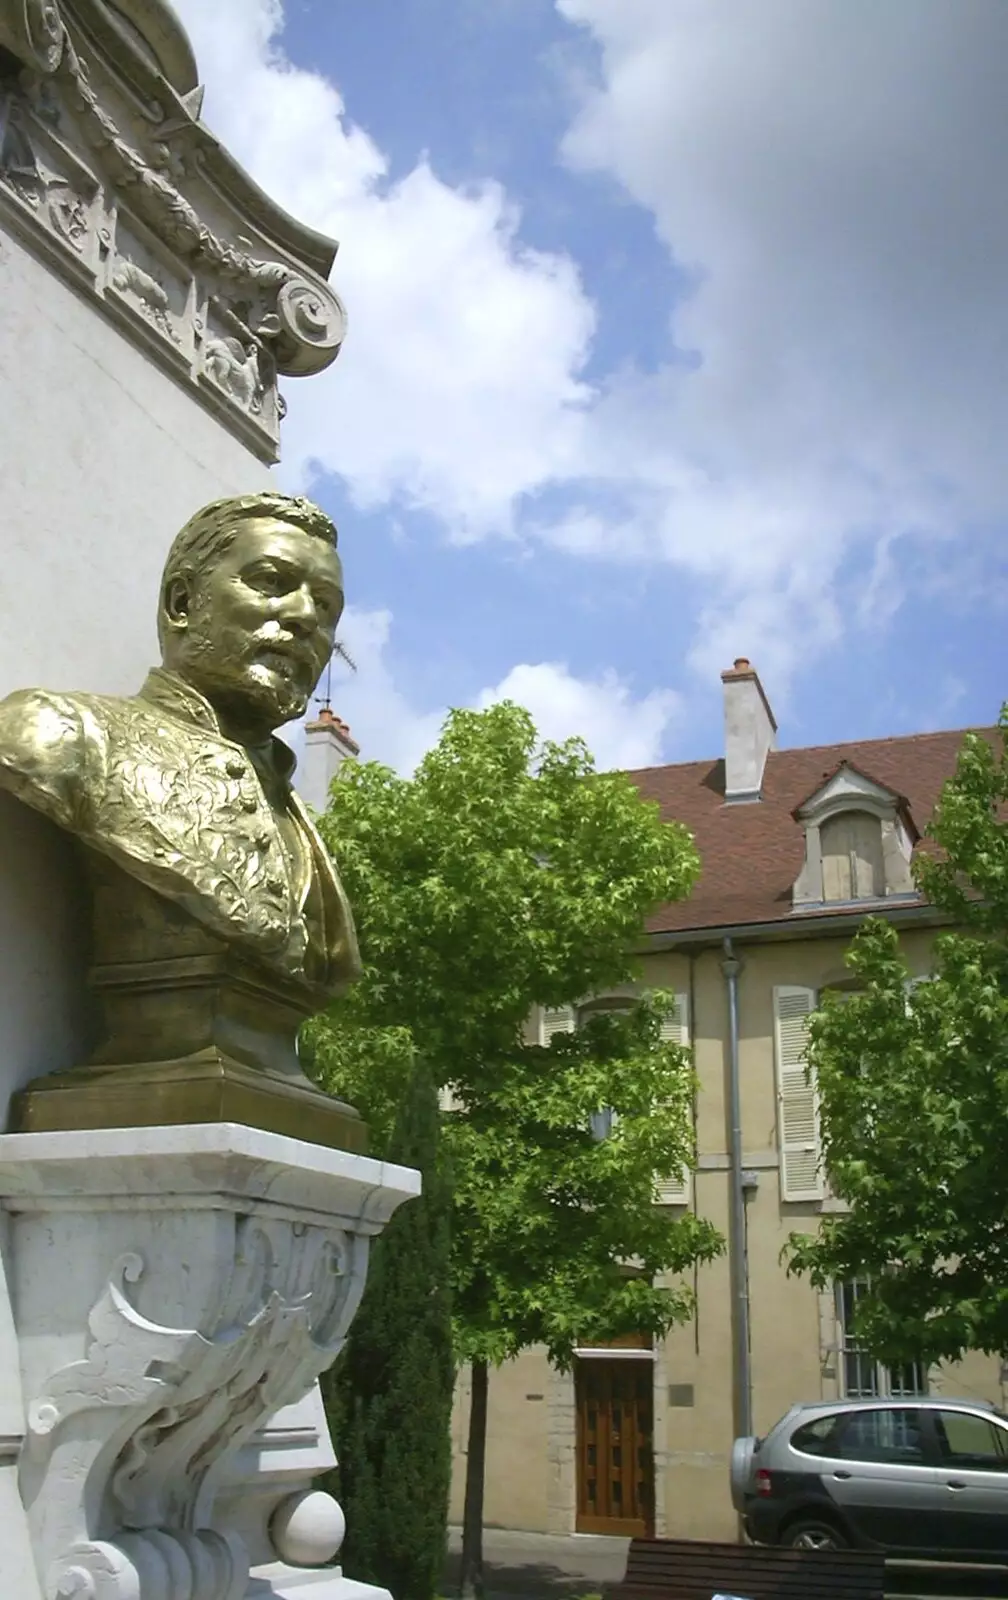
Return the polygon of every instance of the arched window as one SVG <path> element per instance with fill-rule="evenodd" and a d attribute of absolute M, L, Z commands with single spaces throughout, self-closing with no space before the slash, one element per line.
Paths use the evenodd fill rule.
<path fill-rule="evenodd" d="M 846 901 L 881 898 L 885 895 L 885 877 L 880 820 L 875 816 L 865 811 L 845 811 L 824 822 L 820 828 L 823 895 L 824 901 Z"/>

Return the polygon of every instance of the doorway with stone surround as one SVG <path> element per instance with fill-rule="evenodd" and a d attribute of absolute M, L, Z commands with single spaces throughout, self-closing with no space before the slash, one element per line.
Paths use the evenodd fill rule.
<path fill-rule="evenodd" d="M 575 1369 L 577 1493 L 576 1532 L 637 1536 L 653 1536 L 655 1507 L 653 1361 L 651 1348 L 629 1342 L 622 1347 L 580 1353 Z"/>

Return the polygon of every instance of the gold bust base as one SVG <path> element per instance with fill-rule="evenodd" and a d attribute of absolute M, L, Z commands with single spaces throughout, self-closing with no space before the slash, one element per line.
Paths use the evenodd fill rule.
<path fill-rule="evenodd" d="M 84 1065 L 34 1080 L 12 1098 L 8 1120 L 10 1133 L 231 1122 L 354 1153 L 367 1152 L 367 1126 L 356 1111 L 313 1085 L 300 1068 L 296 1042 L 300 1023 L 315 1007 L 306 989 L 245 959 L 182 911 L 98 856 L 87 857 L 96 913 L 89 984 L 98 1005 L 97 1045 Z"/>
<path fill-rule="evenodd" d="M 212 1048 L 182 1060 L 131 1065 L 91 1065 L 37 1079 L 12 1098 L 8 1124 L 9 1132 L 34 1132 L 226 1122 L 244 1124 L 316 1144 L 357 1153 L 367 1152 L 367 1126 L 354 1109 L 321 1093 L 306 1079 L 250 1067 Z"/>

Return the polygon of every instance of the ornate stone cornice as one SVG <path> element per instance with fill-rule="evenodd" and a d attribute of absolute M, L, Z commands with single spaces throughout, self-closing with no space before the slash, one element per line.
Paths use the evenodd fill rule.
<path fill-rule="evenodd" d="M 42 253 L 50 265 L 91 293 L 104 311 L 181 379 L 264 459 L 275 460 L 283 407 L 276 378 L 319 372 L 338 355 L 347 324 L 342 303 L 326 281 L 336 245 L 289 217 L 260 191 L 199 120 L 201 98 L 192 51 L 180 23 L 164 0 L 0 0 L 0 47 L 7 59 L 0 87 L 0 219 Z"/>

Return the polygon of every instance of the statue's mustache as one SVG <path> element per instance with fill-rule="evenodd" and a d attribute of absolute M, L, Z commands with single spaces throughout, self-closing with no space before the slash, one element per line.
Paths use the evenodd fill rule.
<path fill-rule="evenodd" d="M 264 652 L 277 654 L 308 664 L 315 662 L 315 653 L 308 642 L 275 621 L 271 621 L 255 631 L 249 638 L 246 653 L 254 655 Z"/>

